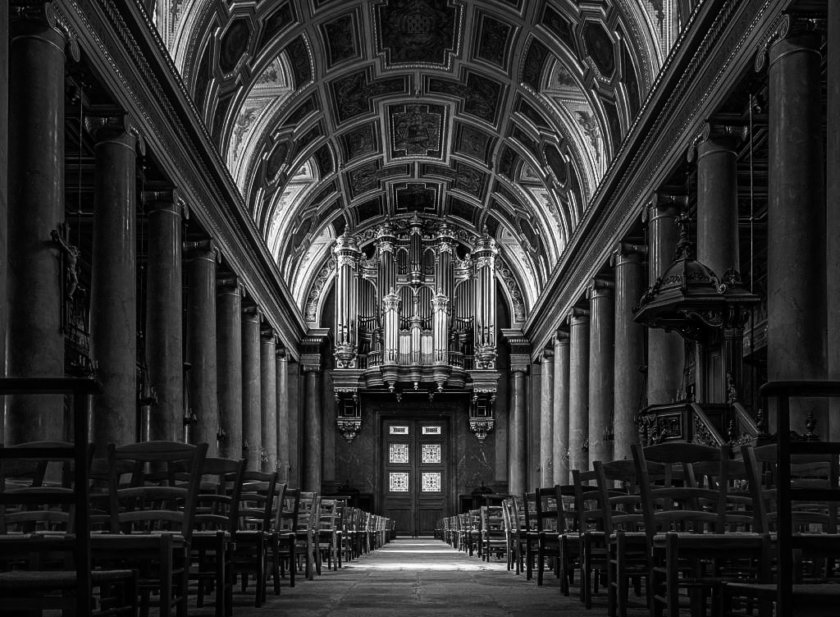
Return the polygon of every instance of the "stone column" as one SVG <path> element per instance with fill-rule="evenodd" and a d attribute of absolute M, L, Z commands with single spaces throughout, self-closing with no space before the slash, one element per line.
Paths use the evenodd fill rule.
<path fill-rule="evenodd" d="M 174 190 L 145 191 L 142 195 L 147 215 L 146 306 L 145 354 L 150 384 L 156 393 L 157 403 L 152 407 L 150 421 L 150 439 L 155 440 L 184 441 L 184 390 L 182 278 L 182 236 L 183 206 Z"/>
<path fill-rule="evenodd" d="M 553 393 L 554 361 L 553 343 L 551 348 L 543 350 L 541 357 L 541 387 L 540 424 L 540 487 L 553 486 L 553 447 L 554 443 L 553 428 L 553 405 L 552 401 Z"/>
<path fill-rule="evenodd" d="M 768 378 L 772 380 L 820 379 L 826 377 L 826 305 L 825 232 L 826 214 L 823 190 L 823 168 L 820 57 L 820 37 L 815 33 L 797 33 L 797 24 L 788 21 L 782 26 L 783 36 L 771 46 L 769 56 L 769 140 L 768 271 Z M 804 421 L 810 409 L 814 408 L 817 418 L 817 434 L 826 437 L 822 402 L 791 401 L 791 430 L 807 433 Z"/>
<path fill-rule="evenodd" d="M 595 280 L 588 290 L 590 310 L 589 381 L 588 387 L 589 409 L 589 461 L 609 461 L 613 458 L 611 437 L 613 433 L 612 418 L 613 414 L 614 360 L 614 335 L 615 331 L 613 282 Z"/>
<path fill-rule="evenodd" d="M 7 298 L 8 244 L 8 176 L 9 154 L 8 146 L 9 70 L 9 10 L 2 10 L 0 14 L 0 126 L 4 130 L 0 130 L 0 298 Z M 0 376 L 6 376 L 6 343 L 7 321 L 7 301 L 0 301 Z M 0 402 L 0 443 L 4 443 L 4 432 L 2 419 L 5 418 L 5 397 Z"/>
<path fill-rule="evenodd" d="M 564 485 L 570 483 L 568 462 L 569 438 L 569 333 L 560 329 L 555 340 L 554 355 L 554 366 L 555 370 L 554 379 L 553 414 L 554 431 L 553 466 L 554 475 L 552 484 Z"/>
<path fill-rule="evenodd" d="M 219 427 L 219 457 L 239 459 L 243 456 L 242 449 L 243 434 L 242 425 L 243 394 L 242 371 L 242 327 L 241 290 L 235 277 L 231 275 L 219 279 L 217 285 L 217 368 Z"/>
<path fill-rule="evenodd" d="M 191 430 L 191 443 L 208 443 L 208 456 L 218 456 L 217 434 L 220 426 L 219 419 L 216 314 L 216 268 L 218 253 L 211 240 L 200 242 L 190 242 L 185 245 L 187 260 L 188 284 L 187 307 L 187 360 L 191 366 L 189 373 L 189 395 L 190 407 L 198 420 Z"/>
<path fill-rule="evenodd" d="M 242 412 L 243 434 L 243 455 L 245 456 L 247 469 L 258 471 L 262 470 L 262 435 L 260 341 L 261 315 L 260 311 L 256 306 L 243 307 L 242 326 Z"/>
<path fill-rule="evenodd" d="M 305 377 L 305 392 L 304 429 L 305 437 L 304 452 L 303 489 L 310 491 L 320 491 L 322 480 L 322 456 L 323 444 L 321 406 L 321 368 L 319 364 L 309 363 L 302 364 Z"/>
<path fill-rule="evenodd" d="M 828 2 L 827 84 L 828 88 L 827 135 L 827 169 L 832 170 L 827 177 L 826 237 L 836 241 L 827 242 L 826 275 L 827 287 L 827 316 L 840 316 L 840 244 L 836 240 L 840 235 L 840 110 L 840 3 Z M 827 321 L 827 379 L 840 380 L 840 319 L 830 317 Z M 828 438 L 832 441 L 840 441 L 840 400 L 832 399 L 829 403 L 829 425 Z"/>
<path fill-rule="evenodd" d="M 728 129 L 707 123 L 704 128 L 702 141 L 697 145 L 697 210 L 698 214 L 697 235 L 697 259 L 708 267 L 721 278 L 728 269 L 740 270 L 738 227 L 737 170 L 736 138 Z"/>
<path fill-rule="evenodd" d="M 684 343 L 679 334 L 658 329 L 648 329 L 647 401 L 648 405 L 673 403 L 681 394 L 685 360 Z M 680 212 L 679 207 L 673 199 L 663 198 L 657 195 L 647 211 L 647 218 L 649 241 L 649 284 L 652 285 L 674 261 L 675 251 L 679 236 L 676 220 Z"/>
<path fill-rule="evenodd" d="M 137 343 L 136 254 L 136 151 L 137 139 L 127 124 L 120 118 L 91 118 L 86 121 L 96 140 L 96 181 L 94 203 L 93 248 L 90 309 L 92 358 L 98 364 L 97 377 L 103 385 L 103 393 L 94 400 L 93 429 L 94 443 L 101 449 L 109 443 L 125 444 L 139 440 L 137 414 Z"/>
<path fill-rule="evenodd" d="M 261 334 L 260 354 L 261 380 L 262 449 L 265 454 L 262 471 L 267 472 L 274 472 L 277 468 L 277 379 L 276 356 L 276 338 L 274 332 L 269 328 L 264 328 Z"/>
<path fill-rule="evenodd" d="M 570 346 L 569 351 L 569 470 L 588 470 L 589 465 L 588 448 L 589 430 L 588 409 L 589 387 L 589 310 L 574 309 L 569 319 Z"/>
<path fill-rule="evenodd" d="M 509 493 L 520 497 L 527 489 L 527 468 L 526 397 L 525 378 L 527 371 L 527 362 L 523 364 L 511 365 L 513 384 L 511 396 L 512 401 L 510 418 L 509 487 Z"/>
<path fill-rule="evenodd" d="M 2 162 L 9 165 L 0 172 L 8 183 L 9 198 L 7 220 L 0 220 L 8 242 L 3 241 L 0 270 L 5 270 L 5 260 L 8 256 L 7 290 L 1 302 L 8 302 L 0 314 L 6 318 L 7 346 L 0 349 L 8 362 L 7 375 L 25 377 L 60 377 L 64 375 L 64 338 L 61 328 L 62 289 L 58 246 L 50 238 L 64 220 L 64 102 L 65 37 L 58 31 L 50 5 L 28 10 L 30 19 L 17 19 L 11 26 L 11 41 L 9 49 L 9 92 L 14 93 L 3 104 L 4 116 L 13 120 L 0 128 L 0 133 L 8 134 L 8 160 L 3 152 Z M 63 439 L 62 397 L 34 397 L 18 396 L 8 402 L 6 442 L 10 444 L 43 439 Z M 9 5 L 3 3 L 4 22 L 8 19 Z"/>
<path fill-rule="evenodd" d="M 638 433 L 635 418 L 643 403 L 644 389 L 644 345 L 645 327 L 633 321 L 633 312 L 644 290 L 645 276 L 642 263 L 643 250 L 633 245 L 621 244 L 612 257 L 615 275 L 615 337 L 614 360 L 614 459 L 631 459 L 631 444 L 638 442 Z"/>
<path fill-rule="evenodd" d="M 277 468 L 279 476 L 279 482 L 290 483 L 290 430 L 289 397 L 289 383 L 288 374 L 289 368 L 288 353 L 286 349 L 278 347 L 276 351 L 277 391 Z"/>

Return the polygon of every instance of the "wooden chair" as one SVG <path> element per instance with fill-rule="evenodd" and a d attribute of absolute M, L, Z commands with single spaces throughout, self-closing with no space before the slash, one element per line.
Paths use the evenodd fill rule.
<path fill-rule="evenodd" d="M 193 565 L 190 578 L 197 581 L 197 608 L 203 607 L 205 593 L 208 586 L 215 589 L 215 617 L 232 615 L 233 581 L 233 543 L 238 524 L 240 496 L 243 480 L 245 460 L 206 457 L 202 465 L 200 489 L 196 499 L 196 511 L 190 548 Z"/>
<path fill-rule="evenodd" d="M 840 442 L 827 442 L 795 440 L 790 432 L 790 398 L 840 398 L 840 382 L 822 381 L 767 382 L 761 389 L 761 395 L 776 402 L 776 447 L 745 449 L 745 459 L 751 466 L 757 492 L 756 497 L 766 529 L 775 538 L 774 547 L 775 580 L 761 583 L 724 583 L 722 593 L 722 611 L 724 615 L 734 615 L 738 606 L 746 605 L 755 609 L 759 617 L 774 615 L 792 615 L 807 617 L 836 615 L 840 600 L 840 587 L 835 578 L 840 545 L 836 527 L 838 505 L 840 500 L 837 465 Z M 811 572 L 802 570 L 807 563 Z"/>
<path fill-rule="evenodd" d="M 494 554 L 499 560 L 505 554 L 507 545 L 506 540 L 503 511 L 501 505 L 485 505 L 480 508 L 482 554 L 482 560 L 489 562 Z"/>
<path fill-rule="evenodd" d="M 120 446 L 109 444 L 108 449 L 110 517 L 110 533 L 92 534 L 91 543 L 95 564 L 136 568 L 139 572 L 139 588 L 144 612 L 148 610 L 152 593 L 158 592 L 158 605 L 161 617 L 169 617 L 174 606 L 179 617 L 186 617 L 188 605 L 189 554 L 202 467 L 208 444 L 193 445 L 175 442 L 150 441 Z"/>
<path fill-rule="evenodd" d="M 10 611 L 15 615 L 37 613 L 47 610 L 77 611 L 79 602 L 79 574 L 76 569 L 80 550 L 89 550 L 89 541 L 77 541 L 79 526 L 88 526 L 76 517 L 75 461 L 75 445 L 68 442 L 31 442 L 0 449 L 0 598 L 0 615 Z M 86 600 L 91 615 L 136 615 L 138 606 L 136 573 L 131 569 L 89 571 L 90 585 Z M 85 471 L 92 456 L 93 448 L 86 448 Z"/>
<path fill-rule="evenodd" d="M 597 473 L 593 470 L 586 471 L 572 470 L 579 543 L 580 581 L 580 598 L 587 609 L 592 607 L 592 595 L 598 592 L 600 579 L 606 575 L 607 565 L 607 557 L 604 516 L 604 510 L 600 491 L 597 485 Z"/>
<path fill-rule="evenodd" d="M 321 574 L 320 553 L 315 548 L 315 535 L 319 522 L 319 514 L 320 498 L 316 492 L 310 491 L 301 491 L 300 495 L 296 533 L 296 554 L 298 558 L 303 558 L 303 568 L 305 579 L 313 580 L 315 573 Z"/>
<path fill-rule="evenodd" d="M 709 596 L 713 607 L 717 604 L 721 585 L 729 572 L 738 571 L 738 576 L 757 577 L 766 558 L 768 539 L 759 533 L 726 531 L 735 519 L 743 521 L 742 514 L 731 512 L 728 498 L 730 457 L 727 446 L 718 448 L 693 444 L 672 442 L 644 448 L 634 445 L 633 452 L 642 498 L 645 529 L 651 561 L 648 579 L 652 614 L 658 614 L 663 607 L 670 617 L 679 616 L 681 599 L 687 599 L 693 616 L 705 614 Z M 717 468 L 714 484 L 699 482 L 696 467 Z M 656 484 L 650 477 L 650 461 L 664 466 L 662 484 Z M 681 594 L 683 588 L 688 595 Z"/>
<path fill-rule="evenodd" d="M 537 573 L 537 585 L 543 584 L 545 566 L 547 558 L 554 560 L 552 569 L 556 576 L 560 577 L 560 536 L 565 531 L 562 519 L 562 503 L 559 485 L 551 487 L 537 488 L 535 492 L 535 521 L 537 545 L 536 561 Z"/>
<path fill-rule="evenodd" d="M 294 489 L 286 487 L 284 491 L 277 514 L 277 519 L 271 541 L 273 574 L 276 582 L 275 594 L 279 587 L 279 578 L 284 577 L 287 568 L 289 573 L 289 583 L 291 587 L 295 587 L 297 530 L 301 489 Z"/>
<path fill-rule="evenodd" d="M 644 517 L 641 501 L 641 494 L 634 460 L 618 460 L 607 462 L 595 461 L 593 465 L 603 506 L 606 555 L 608 602 L 608 617 L 627 617 L 630 582 L 634 582 L 637 596 L 640 592 L 640 581 L 647 578 L 650 565 L 647 548 L 647 539 L 644 529 Z M 655 480 L 654 474 L 649 471 L 649 480 Z"/>
<path fill-rule="evenodd" d="M 254 607 L 260 607 L 266 600 L 267 579 L 269 574 L 268 557 L 276 514 L 276 509 L 279 505 L 278 496 L 277 472 L 263 472 L 248 470 L 243 473 L 242 487 L 238 509 L 239 524 L 234 535 L 235 548 L 233 556 L 234 578 L 239 580 L 241 590 L 245 592 L 252 574 L 255 581 Z"/>
<path fill-rule="evenodd" d="M 531 580 L 533 576 L 533 571 L 536 558 L 538 538 L 537 526 L 536 493 L 523 493 L 523 512 L 525 524 L 525 560 L 526 580 Z"/>
<path fill-rule="evenodd" d="M 523 571 L 523 561 L 526 550 L 527 532 L 524 520 L 524 512 L 520 500 L 513 495 L 503 501 L 503 508 L 506 538 L 507 570 L 513 569 L 517 575 Z"/>
<path fill-rule="evenodd" d="M 340 562 L 340 527 L 340 520 L 337 500 L 330 498 L 322 498 L 320 502 L 318 530 L 315 534 L 315 550 L 319 551 L 319 562 L 326 563 L 328 569 L 337 570 Z"/>

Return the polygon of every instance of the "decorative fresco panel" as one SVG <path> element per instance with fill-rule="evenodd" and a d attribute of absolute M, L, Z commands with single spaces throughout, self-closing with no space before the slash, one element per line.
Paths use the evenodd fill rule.
<path fill-rule="evenodd" d="M 279 34 L 288 27 L 293 24 L 295 20 L 295 16 L 289 2 L 285 2 L 268 17 L 265 19 L 263 31 L 258 45 L 260 52 L 266 44 L 274 39 Z"/>
<path fill-rule="evenodd" d="M 240 58 L 246 53 L 251 36 L 251 28 L 248 19 L 238 19 L 233 21 L 224 34 L 220 42 L 219 61 L 219 68 L 225 73 L 229 73 L 234 70 Z"/>
<path fill-rule="evenodd" d="M 288 116 L 283 124 L 284 127 L 296 125 L 310 114 L 318 109 L 318 105 L 314 96 L 310 96 L 294 109 Z"/>
<path fill-rule="evenodd" d="M 488 175 L 471 166 L 458 161 L 455 164 L 455 178 L 453 184 L 453 188 L 463 191 L 473 196 L 480 201 L 483 200 L 486 191 L 488 179 Z"/>
<path fill-rule="evenodd" d="M 510 25 L 496 20 L 486 15 L 482 18 L 480 27 L 481 31 L 477 46 L 476 56 L 500 67 L 504 69 L 507 64 L 507 56 L 510 48 L 509 39 L 512 29 Z"/>
<path fill-rule="evenodd" d="M 522 81 L 538 92 L 541 90 L 541 78 L 546 60 L 550 55 L 549 49 L 534 37 L 530 43 L 522 71 Z"/>
<path fill-rule="evenodd" d="M 409 183 L 402 186 L 397 186 L 394 191 L 395 203 L 395 210 L 398 212 L 435 212 L 437 203 L 438 188 L 436 184 L 416 183 Z"/>
<path fill-rule="evenodd" d="M 437 105 L 421 104 L 412 104 L 408 105 L 398 105 L 389 107 L 389 117 L 391 148 L 391 157 L 396 158 L 410 156 L 428 156 L 438 158 L 442 155 L 442 143 L 447 111 L 445 107 Z"/>
<path fill-rule="evenodd" d="M 409 474 L 405 472 L 389 472 L 389 488 L 390 492 L 409 492 Z"/>
<path fill-rule="evenodd" d="M 462 200 L 455 197 L 448 197 L 448 214 L 476 224 L 477 215 L 480 211 L 472 205 Z"/>
<path fill-rule="evenodd" d="M 377 123 L 372 122 L 354 128 L 343 135 L 341 138 L 345 159 L 348 162 L 367 155 L 377 153 L 379 150 L 377 135 Z"/>
<path fill-rule="evenodd" d="M 332 173 L 334 168 L 332 154 L 329 145 L 324 145 L 315 152 L 315 159 L 319 169 L 320 175 L 322 178 Z"/>
<path fill-rule="evenodd" d="M 342 61 L 357 57 L 359 53 L 354 14 L 348 13 L 322 26 L 323 37 L 327 51 L 328 66 L 332 67 Z"/>
<path fill-rule="evenodd" d="M 289 57 L 294 77 L 295 88 L 299 88 L 312 80 L 312 69 L 307 47 L 302 36 L 293 39 L 285 49 Z"/>
<path fill-rule="evenodd" d="M 613 45 L 609 36 L 600 22 L 588 21 L 584 24 L 583 33 L 583 39 L 585 43 L 588 56 L 592 59 L 602 76 L 608 79 L 611 78 L 615 69 L 615 63 Z"/>
<path fill-rule="evenodd" d="M 566 18 L 550 6 L 546 6 L 543 18 L 543 24 L 552 32 L 568 47 L 574 51 L 576 51 L 573 34 L 572 25 Z"/>
<path fill-rule="evenodd" d="M 376 17 L 378 21 L 377 36 L 377 48 L 380 53 L 385 52 L 386 64 L 391 65 L 420 63 L 424 64 L 447 65 L 451 56 L 457 49 L 458 26 L 460 22 L 460 6 L 450 6 L 448 0 L 386 0 L 377 8 Z"/>
<path fill-rule="evenodd" d="M 373 112 L 372 98 L 389 94 L 404 93 L 408 90 L 408 77 L 399 77 L 370 81 L 365 69 L 342 77 L 333 81 L 330 85 L 338 125 L 358 115 Z"/>
<path fill-rule="evenodd" d="M 376 198 L 365 202 L 357 206 L 357 218 L 360 223 L 368 219 L 381 215 L 382 211 L 381 199 L 378 197 Z"/>
<path fill-rule="evenodd" d="M 422 492 L 441 492 L 442 485 L 440 472 L 421 472 L 421 488 Z"/>
<path fill-rule="evenodd" d="M 396 464 L 405 464 L 409 463 L 409 449 L 408 444 L 398 443 L 391 443 L 389 446 L 389 463 Z"/>
<path fill-rule="evenodd" d="M 493 137 L 478 128 L 471 125 L 458 122 L 456 132 L 454 151 L 477 159 L 487 163 L 493 143 Z"/>
<path fill-rule="evenodd" d="M 379 174 L 380 170 L 378 161 L 371 161 L 360 166 L 348 172 L 347 177 L 352 198 L 379 187 Z"/>
<path fill-rule="evenodd" d="M 423 444 L 421 448 L 421 460 L 422 464 L 440 464 L 442 461 L 442 448 L 441 444 Z"/>
<path fill-rule="evenodd" d="M 467 78 L 467 84 L 464 108 L 464 112 L 475 116 L 491 124 L 496 124 L 497 112 L 501 105 L 502 86 L 497 82 L 474 73 L 470 73 Z"/>
<path fill-rule="evenodd" d="M 501 104 L 502 85 L 493 80 L 473 72 L 469 72 L 466 76 L 466 84 L 445 79 L 430 78 L 427 83 L 427 90 L 432 93 L 439 93 L 463 99 L 463 111 L 491 124 L 495 124 L 498 110 Z"/>

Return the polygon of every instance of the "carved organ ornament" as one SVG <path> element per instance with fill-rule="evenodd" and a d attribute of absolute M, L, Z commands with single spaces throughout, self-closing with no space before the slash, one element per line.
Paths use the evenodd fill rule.
<path fill-rule="evenodd" d="M 444 219 L 421 218 L 416 212 L 410 219 L 386 220 L 370 235 L 366 246 L 348 231 L 337 239 L 333 251 L 336 263 L 334 350 L 337 374 L 357 374 L 362 388 L 386 388 L 400 399 L 403 391 L 427 391 L 431 401 L 437 391 L 472 391 L 471 428 L 477 401 L 481 402 L 481 419 L 473 430 L 482 440 L 493 427 L 492 403 L 495 397 L 496 367 L 496 264 L 498 253 L 496 242 L 485 229 L 481 235 L 453 231 Z"/>

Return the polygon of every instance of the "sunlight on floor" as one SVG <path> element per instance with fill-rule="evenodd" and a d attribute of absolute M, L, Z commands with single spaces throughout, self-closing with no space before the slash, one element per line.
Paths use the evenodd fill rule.
<path fill-rule="evenodd" d="M 498 569 L 491 566 L 476 564 L 452 562 L 453 563 L 422 563 L 402 562 L 397 561 L 385 563 L 354 563 L 343 566 L 348 569 L 365 570 L 390 571 L 412 570 L 419 571 L 488 571 Z"/>

